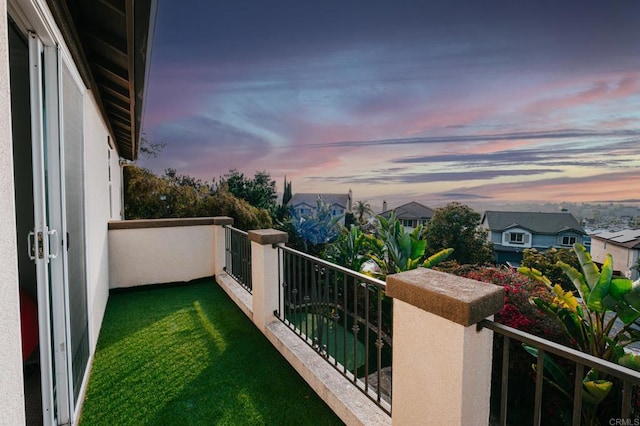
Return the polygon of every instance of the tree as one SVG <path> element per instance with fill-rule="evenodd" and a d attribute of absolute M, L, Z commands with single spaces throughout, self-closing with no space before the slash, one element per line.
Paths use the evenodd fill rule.
<path fill-rule="evenodd" d="M 523 258 L 521 266 L 535 269 L 539 271 L 553 282 L 561 285 L 565 290 L 570 291 L 573 289 L 573 284 L 558 264 L 559 261 L 569 265 L 574 268 L 579 268 L 579 264 L 578 259 L 573 250 L 566 248 L 552 248 L 544 252 L 540 252 L 534 248 L 523 250 Z"/>
<path fill-rule="evenodd" d="M 373 212 L 373 211 L 369 203 L 365 200 L 366 201 L 358 201 L 353 209 L 356 216 L 359 224 L 363 224 L 367 218 L 369 218 Z"/>
<path fill-rule="evenodd" d="M 271 214 L 274 222 L 279 224 L 281 228 L 285 228 L 284 222 L 289 216 L 289 208 L 286 206 L 292 197 L 292 186 L 291 181 L 287 181 L 286 176 L 284 178 L 283 195 L 281 204 L 276 206 L 271 210 Z"/>
<path fill-rule="evenodd" d="M 151 142 L 146 136 L 143 132 L 140 139 L 139 156 L 143 158 L 157 158 L 158 156 L 165 147 L 167 143 L 161 142 Z"/>
<path fill-rule="evenodd" d="M 292 190 L 291 181 L 287 182 L 286 176 L 285 174 L 284 180 L 283 195 L 282 202 L 282 206 L 286 206 L 291 199 L 292 197 Z"/>
<path fill-rule="evenodd" d="M 245 230 L 272 228 L 272 222 L 268 211 L 253 206 L 246 201 L 231 194 L 225 184 L 219 186 L 215 194 L 205 197 L 202 203 L 201 216 L 228 216 L 234 218 L 234 227 Z"/>
<path fill-rule="evenodd" d="M 125 169 L 125 218 L 131 219 L 171 218 L 188 217 L 227 216 L 234 218 L 234 225 L 243 230 L 269 228 L 273 225 L 268 211 L 251 205 L 245 200 L 239 198 L 230 193 L 225 183 L 215 189 L 208 183 L 187 175 L 179 175 L 175 169 L 167 169 L 161 178 L 149 170 L 130 164 Z"/>
<path fill-rule="evenodd" d="M 427 226 L 424 234 L 427 244 L 426 255 L 432 255 L 446 248 L 454 248 L 451 258 L 461 264 L 483 264 L 492 262 L 492 246 L 487 240 L 487 231 L 479 228 L 481 215 L 462 203 L 453 202 L 442 208 L 437 208 Z"/>
<path fill-rule="evenodd" d="M 275 181 L 271 179 L 270 174 L 265 171 L 256 172 L 253 179 L 247 178 L 236 169 L 232 169 L 220 179 L 220 185 L 226 184 L 230 193 L 237 197 L 245 200 L 255 207 L 273 211 L 276 206 L 276 198 L 277 198 Z"/>

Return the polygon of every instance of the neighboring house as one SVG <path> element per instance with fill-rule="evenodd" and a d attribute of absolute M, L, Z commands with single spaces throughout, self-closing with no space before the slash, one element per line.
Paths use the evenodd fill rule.
<path fill-rule="evenodd" d="M 419 224 L 426 225 L 433 215 L 433 210 L 425 205 L 413 201 L 406 204 L 402 205 L 390 210 L 386 210 L 386 201 L 384 204 L 383 209 L 384 211 L 379 215 L 389 219 L 392 212 L 395 212 L 396 218 L 401 221 L 401 222 L 407 231 L 411 231 L 416 228 Z"/>
<path fill-rule="evenodd" d="M 2 0 L 0 4 L 0 138 L 0 254 L 0 380 L 2 416 L 0 423 L 18 425 L 31 422 L 30 413 L 36 413 L 44 425 L 76 423 L 108 297 L 110 283 L 107 224 L 110 219 L 121 219 L 121 159 L 134 160 L 138 153 L 144 89 L 156 6 L 154 0 L 119 1 L 87 0 Z"/>
<path fill-rule="evenodd" d="M 612 232 L 606 231 L 591 235 L 591 256 L 594 261 L 601 264 L 604 262 L 606 253 L 610 253 L 613 258 L 613 266 L 614 270 L 630 279 L 635 280 L 639 278 L 639 271 L 633 267 L 637 267 L 640 256 L 640 229 L 627 229 L 625 230 Z"/>
<path fill-rule="evenodd" d="M 485 211 L 481 223 L 483 227 L 489 231 L 488 238 L 494 247 L 494 257 L 497 263 L 519 264 L 522 260 L 523 249 L 534 248 L 540 251 L 545 251 L 553 247 L 560 247 L 571 248 L 574 243 L 583 243 L 586 232 L 571 213 L 563 212 L 553 213 L 529 212 Z"/>
<path fill-rule="evenodd" d="M 300 216 L 305 215 L 313 215 L 317 210 L 317 203 L 319 197 L 324 204 L 328 205 L 333 217 L 342 215 L 341 222 L 344 225 L 345 219 L 344 215 L 352 210 L 352 193 L 351 189 L 347 194 L 336 194 L 298 193 L 294 194 L 287 205 L 294 213 Z"/>

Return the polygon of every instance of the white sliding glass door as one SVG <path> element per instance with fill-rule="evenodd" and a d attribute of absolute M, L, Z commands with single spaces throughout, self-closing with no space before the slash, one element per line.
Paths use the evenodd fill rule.
<path fill-rule="evenodd" d="M 70 69 L 61 59 L 56 46 L 45 46 L 36 34 L 30 33 L 29 40 L 30 95 L 33 181 L 34 229 L 29 235 L 29 254 L 36 266 L 42 397 L 44 424 L 69 424 L 73 422 L 80 392 L 86 372 L 89 355 L 85 252 L 84 166 L 83 127 L 84 117 L 83 90 Z"/>

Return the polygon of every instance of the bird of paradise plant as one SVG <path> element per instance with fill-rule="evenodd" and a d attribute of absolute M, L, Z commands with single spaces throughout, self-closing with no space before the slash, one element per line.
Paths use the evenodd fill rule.
<path fill-rule="evenodd" d="M 543 284 L 554 297 L 546 299 L 539 297 L 532 297 L 532 303 L 540 309 L 557 319 L 567 334 L 581 351 L 640 371 L 640 356 L 625 352 L 625 347 L 634 342 L 640 341 L 640 280 L 633 282 L 627 278 L 613 278 L 613 259 L 611 254 L 607 254 L 601 269 L 597 266 L 584 246 L 577 243 L 572 246 L 579 260 L 581 272 L 563 262 L 557 263 L 574 285 L 576 291 L 565 291 L 560 285 L 551 283 L 549 279 L 533 268 L 522 267 L 517 270 L 523 274 Z M 596 371 L 590 370 L 583 380 L 583 414 L 586 421 L 595 421 L 596 410 L 599 403 L 603 401 L 612 389 L 614 384 Z M 550 359 L 544 361 L 545 379 L 564 394 L 571 399 L 571 383 L 561 368 Z M 537 356 L 537 349 L 525 345 L 525 349 L 532 355 Z"/>

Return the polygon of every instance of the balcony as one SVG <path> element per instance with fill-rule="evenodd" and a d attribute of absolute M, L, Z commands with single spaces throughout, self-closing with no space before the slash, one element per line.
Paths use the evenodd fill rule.
<path fill-rule="evenodd" d="M 167 390 L 166 404 L 150 402 L 148 410 L 179 403 L 183 395 L 195 395 L 178 413 L 185 416 L 187 408 L 203 412 L 207 419 L 224 417 L 205 396 L 215 391 L 217 386 L 209 384 L 209 376 L 216 374 L 209 354 L 217 352 L 215 332 L 228 320 L 217 311 L 229 303 L 240 316 L 232 321 L 237 333 L 259 333 L 307 384 L 296 389 L 312 389 L 333 412 L 311 416 L 313 423 L 336 421 L 334 415 L 347 424 L 379 425 L 392 424 L 445 424 L 474 425 L 523 423 L 528 424 L 554 423 L 549 420 L 576 424 L 584 424 L 582 376 L 592 368 L 615 379 L 616 394 L 610 419 L 635 419 L 640 374 L 492 322 L 490 317 L 502 308 L 503 288 L 422 268 L 388 277 L 384 283 L 286 247 L 286 234 L 272 230 L 243 232 L 232 228 L 232 218 L 192 219 L 114 222 L 110 224 L 109 249 L 112 295 L 100 340 L 85 405 L 88 414 L 94 399 L 109 390 L 97 388 L 100 364 L 104 351 L 114 350 L 112 357 L 120 353 L 113 344 L 103 343 L 111 328 L 124 320 L 110 319 L 111 311 L 121 297 L 116 289 L 158 284 L 171 290 L 180 282 L 215 276 L 205 290 L 221 296 L 200 313 L 193 299 L 187 302 L 191 314 L 176 309 L 211 336 L 207 351 L 176 350 L 189 373 L 176 373 L 170 366 L 174 350 L 157 350 L 152 357 L 161 365 L 155 369 Z M 241 406 L 264 397 L 263 404 L 276 406 L 279 393 L 263 389 L 263 396 L 239 397 L 243 371 L 255 372 L 252 346 L 240 344 L 232 360 L 240 370 L 221 370 L 232 391 L 221 399 Z M 575 367 L 568 402 L 568 418 L 550 419 L 549 403 L 554 403 L 555 393 L 543 373 L 551 356 Z M 513 353 L 522 349 L 522 342 L 538 349 L 528 364 L 537 364 L 536 380 L 529 380 L 525 388 L 514 382 Z M 141 329 L 152 325 L 148 317 L 158 309 L 152 297 L 163 289 L 142 290 L 140 298 L 146 304 Z M 124 362 L 124 367 L 106 367 L 107 375 L 122 374 L 126 379 L 146 383 L 142 371 Z M 180 389 L 172 389 L 169 378 L 194 374 Z M 181 348 L 181 339 L 174 336 L 170 348 Z M 315 397 L 309 397 L 309 404 L 316 404 Z M 532 398 L 522 403 L 522 394 Z M 297 418 L 306 424 L 304 413 Z"/>

